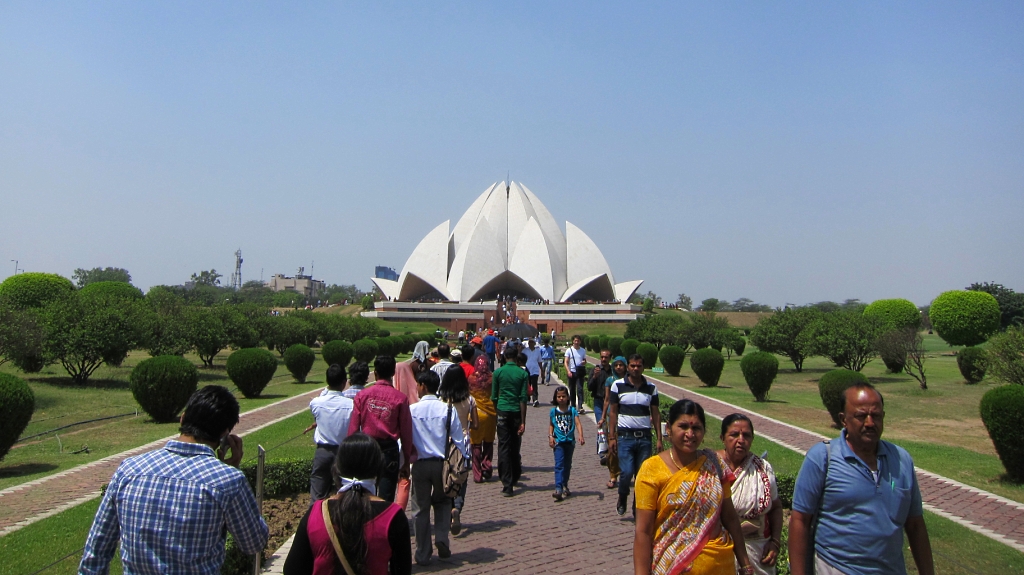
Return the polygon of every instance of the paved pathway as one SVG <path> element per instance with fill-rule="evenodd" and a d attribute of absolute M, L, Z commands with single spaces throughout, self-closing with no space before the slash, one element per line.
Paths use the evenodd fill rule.
<path fill-rule="evenodd" d="M 0 491 L 0 537 L 99 496 L 101 486 L 108 481 L 118 466 L 125 458 L 157 448 L 176 435 L 160 440 L 55 474 L 11 487 Z M 234 430 L 235 434 L 246 435 L 308 409 L 309 401 L 320 393 L 321 388 L 267 405 L 241 414 L 239 423 Z M 249 451 L 254 453 L 255 446 L 248 446 Z"/>
<path fill-rule="evenodd" d="M 930 511 L 1020 551 L 1024 552 L 1024 505 L 1014 501 L 918 468 L 917 475 L 925 508 Z M 689 399 L 699 402 L 707 413 L 721 419 L 732 413 L 739 412 L 746 414 L 755 424 L 756 434 L 803 454 L 811 447 L 827 437 L 797 427 L 737 406 L 671 384 L 647 375 L 658 384 L 660 390 L 677 399 Z M 591 362 L 599 362 L 596 358 L 590 357 Z"/>

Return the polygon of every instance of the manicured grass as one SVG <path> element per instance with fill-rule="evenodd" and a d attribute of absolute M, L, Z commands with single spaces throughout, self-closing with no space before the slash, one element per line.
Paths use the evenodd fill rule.
<path fill-rule="evenodd" d="M 80 549 L 84 546 L 86 537 L 100 502 L 98 498 L 33 524 L 0 538 L 0 575 L 25 575 L 36 571 L 56 561 L 69 554 L 71 555 L 43 572 L 46 575 L 72 575 L 76 573 L 81 557 Z M 118 550 L 111 564 L 110 574 L 121 575 L 122 569 Z"/>
<path fill-rule="evenodd" d="M 31 440 L 12 449 L 0 464 L 0 489 L 61 471 L 175 434 L 178 423 L 156 424 L 140 409 L 139 415 L 88 423 Z M 72 423 L 136 411 L 137 405 L 128 387 L 128 375 L 137 363 L 149 357 L 146 352 L 136 351 L 131 354 L 120 368 L 101 367 L 88 386 L 73 385 L 59 366 L 50 366 L 38 374 L 22 374 L 9 365 L 2 366 L 1 370 L 11 372 L 27 380 L 36 398 L 36 408 L 31 421 L 22 438 Z M 318 359 L 304 384 L 297 384 L 280 361 L 275 377 L 257 399 L 247 399 L 235 390 L 243 412 L 322 386 L 327 365 Z M 223 353 L 216 358 L 214 367 L 200 369 L 200 385 L 218 384 L 236 390 L 223 369 L 228 353 Z M 89 452 L 73 454 L 87 445 Z M 198 358 L 188 357 L 199 365 Z"/>
<path fill-rule="evenodd" d="M 870 363 L 862 371 L 884 395 L 886 414 L 884 438 L 909 450 L 919 467 L 1020 502 L 1024 502 L 1024 486 L 1003 480 L 1004 471 L 981 420 L 978 407 L 984 393 L 999 383 L 988 380 L 976 385 L 965 384 L 947 345 L 935 336 L 925 336 L 926 347 L 942 351 L 929 354 L 925 366 L 928 377 L 928 390 L 923 390 L 908 375 L 887 373 L 880 359 Z M 756 402 L 746 385 L 739 367 L 740 358 L 734 355 L 726 364 L 719 385 L 711 388 L 703 386 L 690 369 L 688 359 L 678 377 L 648 371 L 651 376 L 685 388 L 827 436 L 837 436 L 839 432 L 831 426 L 831 420 L 821 402 L 816 383 L 821 375 L 834 367 L 824 358 L 811 358 L 805 361 L 803 373 L 796 373 L 788 359 L 780 356 L 780 372 L 771 389 L 769 402 Z"/>

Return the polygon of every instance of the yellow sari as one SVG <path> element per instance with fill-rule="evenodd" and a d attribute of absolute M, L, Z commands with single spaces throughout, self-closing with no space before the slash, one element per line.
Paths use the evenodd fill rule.
<path fill-rule="evenodd" d="M 721 523 L 720 516 L 723 500 L 731 496 L 729 481 L 716 454 L 709 450 L 702 450 L 697 459 L 674 474 L 660 456 L 651 457 L 643 463 L 636 480 L 636 507 L 640 509 L 655 511 L 657 524 L 652 555 L 652 575 L 677 575 L 683 573 L 698 575 L 735 575 L 736 569 L 732 539 Z"/>
<path fill-rule="evenodd" d="M 470 392 L 476 401 L 478 420 L 478 428 L 470 431 L 471 443 L 475 445 L 494 442 L 496 434 L 497 413 L 495 405 L 491 400 L 492 384 L 492 377 L 486 357 L 482 354 L 478 354 L 474 363 L 475 372 L 470 378 Z"/>

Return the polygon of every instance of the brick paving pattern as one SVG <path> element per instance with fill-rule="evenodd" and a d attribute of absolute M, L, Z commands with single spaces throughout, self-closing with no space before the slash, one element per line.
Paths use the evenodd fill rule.
<path fill-rule="evenodd" d="M 1024 552 L 1024 505 L 921 469 L 917 469 L 917 477 L 926 509 L 986 536 Z M 753 422 L 758 435 L 803 454 L 811 447 L 827 437 L 802 429 L 719 400 L 708 397 L 649 376 L 658 385 L 659 390 L 677 399 L 689 399 L 700 403 L 707 413 L 721 419 L 732 413 L 739 412 L 746 414 Z"/>
<path fill-rule="evenodd" d="M 52 475 L 11 487 L 0 491 L 0 537 L 99 496 L 101 486 L 107 482 L 123 459 L 161 447 L 172 436 Z M 309 401 L 320 393 L 320 388 L 301 395 L 282 400 L 241 414 L 239 423 L 233 433 L 244 435 L 291 416 L 308 408 Z M 246 446 L 250 453 L 254 453 L 255 446 Z"/>

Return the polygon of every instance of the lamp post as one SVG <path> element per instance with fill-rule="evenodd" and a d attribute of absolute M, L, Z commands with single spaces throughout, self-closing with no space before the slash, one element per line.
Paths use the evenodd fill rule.
<path fill-rule="evenodd" d="M 18 267 L 19 263 L 18 260 L 11 259 L 10 261 L 15 263 L 15 276 L 18 272 Z"/>

